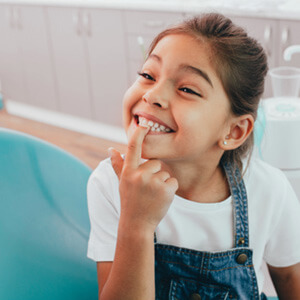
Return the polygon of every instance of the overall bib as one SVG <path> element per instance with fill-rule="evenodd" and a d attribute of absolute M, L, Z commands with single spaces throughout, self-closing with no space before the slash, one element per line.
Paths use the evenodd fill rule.
<path fill-rule="evenodd" d="M 252 251 L 249 247 L 248 214 L 247 196 L 245 186 L 238 167 L 234 171 L 229 163 L 223 163 L 223 165 L 230 188 L 233 203 L 234 217 L 234 248 L 227 251 L 215 252 L 205 252 L 157 243 L 155 238 L 155 272 L 156 300 L 182 300 L 241 299 L 250 300 L 267 299 L 264 295 L 259 296 L 257 281 L 253 263 L 253 255 Z"/>

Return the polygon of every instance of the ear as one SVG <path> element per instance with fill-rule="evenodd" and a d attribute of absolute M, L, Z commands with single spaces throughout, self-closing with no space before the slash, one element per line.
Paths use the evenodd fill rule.
<path fill-rule="evenodd" d="M 219 145 L 224 151 L 227 150 L 232 150 L 237 148 L 243 144 L 246 140 L 252 131 L 254 126 L 254 119 L 252 115 L 248 114 L 249 115 L 243 115 L 235 118 L 232 123 L 230 131 L 230 133 L 225 136 L 224 137 L 222 141 L 219 141 Z"/>

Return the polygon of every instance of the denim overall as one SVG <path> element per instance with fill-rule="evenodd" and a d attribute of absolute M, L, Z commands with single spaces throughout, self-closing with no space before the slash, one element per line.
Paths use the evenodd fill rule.
<path fill-rule="evenodd" d="M 234 218 L 234 240 L 235 244 L 234 248 L 223 252 L 204 252 L 157 243 L 155 235 L 155 272 L 156 300 L 172 300 L 241 299 L 249 300 L 252 299 L 267 299 L 264 295 L 259 296 L 257 281 L 253 264 L 252 251 L 249 247 L 248 216 L 247 196 L 245 186 L 238 167 L 234 171 L 229 163 L 223 163 L 233 200 Z"/>

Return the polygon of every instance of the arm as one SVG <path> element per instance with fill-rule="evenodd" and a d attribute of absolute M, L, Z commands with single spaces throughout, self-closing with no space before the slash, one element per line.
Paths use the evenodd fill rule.
<path fill-rule="evenodd" d="M 107 280 L 108 276 L 109 276 L 112 265 L 113 262 L 97 262 L 97 277 L 98 281 L 99 297 L 100 299 L 100 295 Z"/>
<path fill-rule="evenodd" d="M 155 295 L 154 280 L 154 248 L 153 235 L 145 233 L 141 230 L 131 229 L 120 225 L 114 262 L 98 263 L 97 267 L 98 271 L 99 295 L 99 300 L 106 299 L 123 299 L 138 300 L 143 299 L 148 300 L 154 300 Z"/>
<path fill-rule="evenodd" d="M 300 299 L 300 263 L 287 267 L 275 267 L 268 265 L 269 271 L 277 293 L 280 300 Z"/>
<path fill-rule="evenodd" d="M 110 263 L 98 263 L 98 270 L 99 292 L 99 300 L 115 300 L 119 299 L 126 300 L 154 300 L 155 296 L 154 259 L 154 231 L 160 221 L 166 213 L 172 201 L 178 186 L 176 179 L 170 177 L 168 173 L 161 170 L 161 163 L 157 160 L 150 160 L 140 166 L 142 143 L 148 131 L 146 128 L 137 127 L 129 143 L 125 161 L 117 151 L 113 150 L 111 154 L 112 165 L 119 179 L 119 187 L 121 202 L 121 213 L 119 223 L 116 249 L 114 261 Z"/>

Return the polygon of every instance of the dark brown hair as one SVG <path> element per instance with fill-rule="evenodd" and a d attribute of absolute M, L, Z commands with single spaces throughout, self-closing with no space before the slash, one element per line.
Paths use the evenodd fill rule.
<path fill-rule="evenodd" d="M 211 62 L 223 85 L 223 87 L 230 101 L 232 113 L 237 116 L 251 114 L 255 120 L 257 116 L 257 111 L 260 98 L 264 90 L 264 82 L 268 69 L 266 55 L 261 45 L 254 39 L 248 36 L 244 29 L 236 25 L 228 18 L 220 14 L 212 13 L 198 16 L 163 31 L 153 41 L 149 50 L 150 55 L 159 41 L 164 37 L 171 34 L 189 34 L 208 46 L 211 54 Z M 233 150 L 225 151 L 222 158 L 233 163 L 242 169 L 242 159 L 252 153 L 254 142 L 253 131 L 246 141 L 238 148 Z"/>

